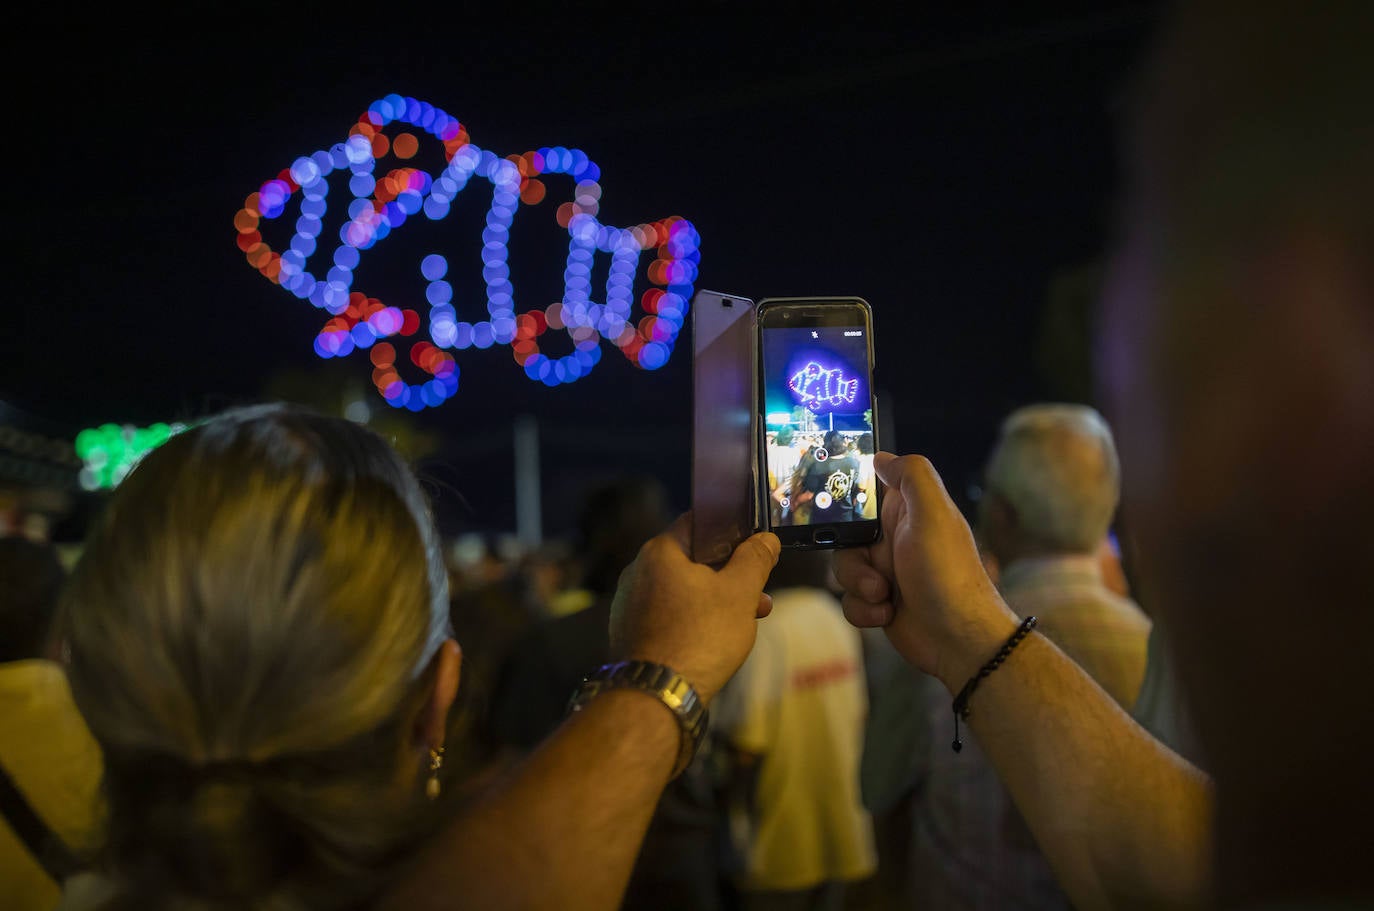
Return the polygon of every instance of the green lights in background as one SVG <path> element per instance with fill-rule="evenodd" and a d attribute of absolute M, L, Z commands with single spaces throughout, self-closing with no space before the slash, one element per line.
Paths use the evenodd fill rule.
<path fill-rule="evenodd" d="M 110 489 L 118 485 L 146 454 L 190 426 L 183 423 L 157 423 L 145 428 L 111 423 L 81 431 L 75 439 L 75 452 L 85 465 L 79 472 L 79 483 L 84 490 Z"/>

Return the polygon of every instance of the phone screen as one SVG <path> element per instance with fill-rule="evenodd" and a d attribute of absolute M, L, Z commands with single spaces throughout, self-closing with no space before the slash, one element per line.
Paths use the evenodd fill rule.
<path fill-rule="evenodd" d="M 879 493 L 873 466 L 876 443 L 870 310 L 863 301 L 796 300 L 760 304 L 761 404 L 764 458 L 770 525 L 786 545 L 827 547 L 872 543 L 878 535 Z"/>
<path fill-rule="evenodd" d="M 749 298 L 703 290 L 694 295 L 691 308 L 694 358 L 693 363 L 692 558 L 698 562 L 715 565 L 726 561 L 737 545 L 761 526 L 755 471 L 757 352 L 755 303 Z"/>

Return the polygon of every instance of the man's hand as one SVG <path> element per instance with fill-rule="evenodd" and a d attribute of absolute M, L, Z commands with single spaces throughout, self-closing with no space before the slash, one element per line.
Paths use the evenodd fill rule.
<path fill-rule="evenodd" d="M 924 457 L 878 453 L 874 460 L 875 471 L 887 490 L 881 513 L 883 540 L 868 548 L 841 551 L 835 563 L 835 575 L 845 592 L 843 605 L 849 621 L 859 627 L 883 626 L 898 651 L 910 662 L 939 678 L 955 693 L 1015 629 L 1018 620 L 1003 603 L 985 571 L 969 526 L 947 493 L 936 471 Z"/>
<path fill-rule="evenodd" d="M 780 543 L 772 533 L 757 534 L 740 543 L 727 564 L 718 571 L 689 559 L 690 514 L 680 517 L 666 532 L 648 541 L 622 575 L 613 602 L 610 627 L 612 652 L 617 658 L 644 660 L 667 665 L 688 679 L 704 702 L 709 702 L 749 655 L 756 638 L 756 619 L 768 615 L 772 602 L 762 591 L 779 555 Z"/>

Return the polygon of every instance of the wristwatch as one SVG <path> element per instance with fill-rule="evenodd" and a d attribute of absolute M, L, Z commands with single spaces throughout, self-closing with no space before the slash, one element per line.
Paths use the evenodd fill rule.
<path fill-rule="evenodd" d="M 671 777 L 676 778 L 689 766 L 701 745 L 707 729 L 708 713 L 697 692 L 685 678 L 667 666 L 645 661 L 623 661 L 604 665 L 583 679 L 571 698 L 568 713 L 579 711 L 597 695 L 611 689 L 636 689 L 654 696 L 674 714 L 680 729 L 679 755 Z"/>

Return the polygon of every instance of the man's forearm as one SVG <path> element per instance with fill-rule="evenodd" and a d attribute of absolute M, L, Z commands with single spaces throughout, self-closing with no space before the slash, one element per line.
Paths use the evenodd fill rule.
<path fill-rule="evenodd" d="M 652 815 L 676 760 L 680 734 L 672 714 L 654 699 L 640 692 L 611 690 L 600 695 L 570 719 L 516 769 L 433 839 L 420 862 L 382 905 L 388 909 L 508 909 L 556 907 L 568 911 L 617 908 Z"/>
<path fill-rule="evenodd" d="M 1207 778 L 1142 730 L 1092 679 L 1043 635 L 1033 632 L 979 683 L 968 704 L 970 726 L 1022 814 L 1073 904 L 1081 909 L 1186 906 L 1207 900 L 1212 857 L 1212 795 Z M 845 590 L 845 615 L 859 627 L 883 625 L 891 642 L 909 662 L 936 676 L 950 693 L 959 693 L 1024 622 L 1006 607 L 990 581 L 968 525 L 929 461 L 919 456 L 898 457 L 879 452 L 873 466 L 889 492 L 883 505 L 884 540 L 871 549 L 843 552 L 836 558 L 836 576 Z"/>
<path fill-rule="evenodd" d="M 1105 691 L 1045 637 L 1036 633 L 1022 642 L 1005 662 L 979 685 L 971 700 L 969 724 L 1030 827 L 1071 901 L 1078 909 L 1195 906 L 1207 901 L 1212 863 L 1212 790 L 1208 777 L 1153 738 L 1129 717 Z M 945 681 L 954 690 L 964 684 Z"/>

